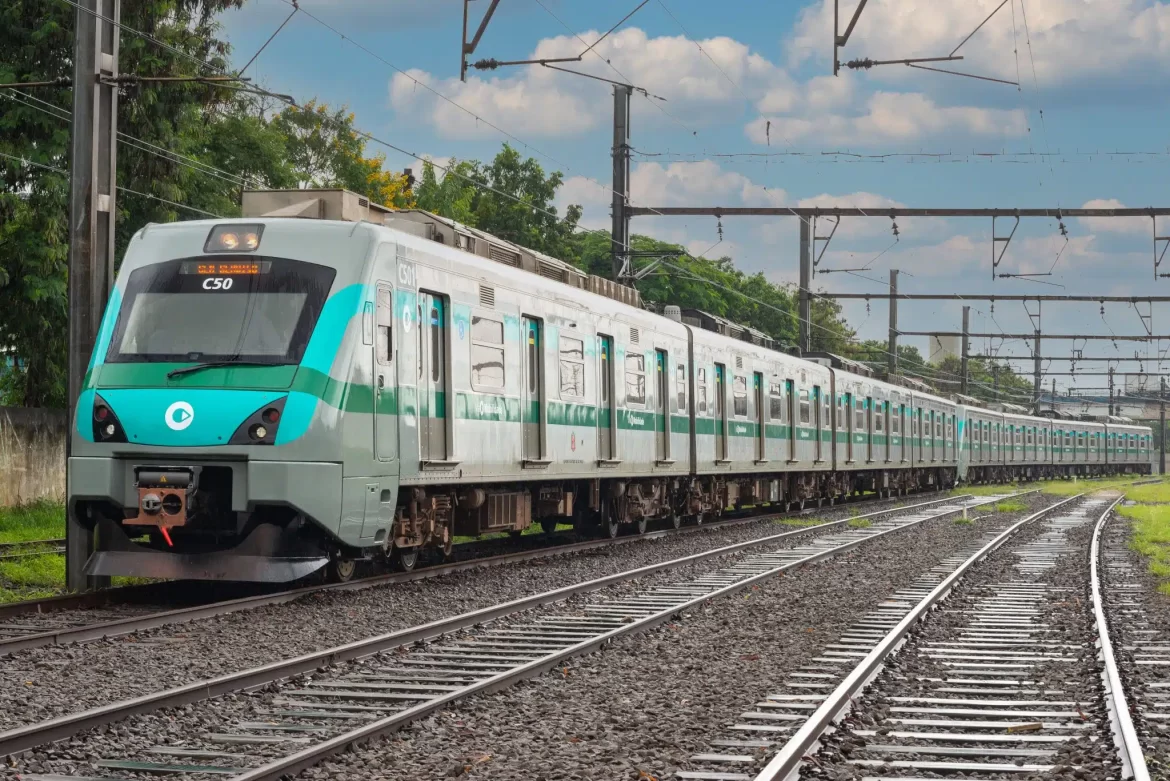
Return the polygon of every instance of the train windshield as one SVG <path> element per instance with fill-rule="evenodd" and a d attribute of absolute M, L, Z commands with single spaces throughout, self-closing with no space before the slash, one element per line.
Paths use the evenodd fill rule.
<path fill-rule="evenodd" d="M 160 263 L 140 268 L 131 273 L 107 357 L 108 362 L 207 362 L 212 361 L 283 364 L 300 362 L 333 281 L 336 270 L 324 266 L 286 259 L 228 256 L 213 256 Z"/>

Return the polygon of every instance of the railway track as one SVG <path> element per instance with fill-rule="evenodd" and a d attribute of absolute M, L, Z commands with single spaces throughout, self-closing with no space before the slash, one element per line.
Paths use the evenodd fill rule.
<path fill-rule="evenodd" d="M 1170 779 L 1170 630 L 1170 609 L 1153 589 L 1156 584 L 1145 572 L 1149 563 L 1129 548 L 1130 530 L 1122 518 L 1114 516 L 1105 524 L 1100 536 L 1102 570 L 1100 574 L 1105 613 L 1116 651 L 1116 660 L 1124 685 L 1141 749 L 1147 758 L 1152 779 Z"/>
<path fill-rule="evenodd" d="M 441 562 L 404 573 L 383 574 L 337 584 L 318 584 L 277 591 L 263 589 L 247 596 L 201 602 L 180 608 L 157 610 L 159 604 L 190 599 L 191 583 L 155 583 L 81 594 L 58 596 L 0 606 L 0 656 L 49 645 L 86 642 L 268 606 L 283 604 L 320 592 L 351 591 L 428 579 L 465 571 L 593 550 L 679 534 L 688 534 L 760 522 L 795 514 L 810 514 L 818 510 L 807 509 L 793 513 L 766 514 L 609 539 L 589 540 L 463 560 L 457 558 L 483 549 L 489 543 L 469 543 L 456 547 L 456 560 Z M 924 504 L 943 502 L 947 499 L 933 499 Z"/>
<path fill-rule="evenodd" d="M 45 539 L 43 540 L 12 542 L 0 542 L 0 561 L 7 560 L 14 560 L 42 555 L 59 555 L 64 553 L 65 539 Z"/>
<path fill-rule="evenodd" d="M 571 657 L 595 651 L 622 636 L 664 624 L 706 602 L 775 578 L 786 571 L 849 551 L 872 540 L 1006 498 L 1004 496 L 954 498 L 825 524 L 790 547 L 791 538 L 808 530 L 789 531 L 581 583 L 425 625 L 129 701 L 0 733 L 0 757 L 71 737 L 67 755 L 95 757 L 65 773 L 38 750 L 36 772 L 14 765 L 28 781 L 59 781 L 117 772 L 212 774 L 244 781 L 279 778 L 296 772 L 354 744 L 395 729 L 472 695 L 498 690 L 556 667 Z M 167 729 L 167 734 L 185 736 L 181 744 L 165 741 L 119 757 L 86 747 L 79 732 L 131 716 L 264 686 L 263 695 L 246 698 L 218 698 L 198 708 L 199 730 Z M 675 579 L 665 576 L 702 562 L 733 554 L 743 555 L 718 569 Z M 620 593 L 591 594 L 618 585 Z"/>
<path fill-rule="evenodd" d="M 798 778 L 897 781 L 924 778 L 1003 779 L 1046 775 L 1068 779 L 1149 778 L 1118 666 L 1100 590 L 1098 540 L 1116 501 L 1081 496 L 1064 500 L 959 553 L 884 602 L 791 676 L 783 689 L 769 694 L 706 753 L 695 755 L 677 777 L 694 781 L 787 781 Z M 1114 620 L 1141 626 L 1140 618 L 1122 613 Z"/>

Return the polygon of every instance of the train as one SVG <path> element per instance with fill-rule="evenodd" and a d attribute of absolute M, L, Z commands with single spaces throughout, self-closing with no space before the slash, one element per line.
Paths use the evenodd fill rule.
<path fill-rule="evenodd" d="M 978 482 L 1151 472 L 1152 431 L 1126 422 L 1049 419 L 942 397 L 912 383 L 883 381 L 830 356 L 795 356 L 775 349 L 766 336 L 707 315 L 667 306 L 661 315 L 642 306 L 636 291 L 579 271 L 568 264 L 426 212 L 384 210 L 351 192 L 246 191 L 243 217 L 147 225 L 130 242 L 102 321 L 72 425 L 67 506 L 73 518 L 96 533 L 88 574 L 184 579 L 289 582 L 324 570 L 334 581 L 352 578 L 359 561 L 377 560 L 410 570 L 422 553 L 449 554 L 456 538 L 571 523 L 578 531 L 614 535 L 655 523 L 701 523 L 735 507 L 827 504 L 862 491 L 888 496 Z"/>

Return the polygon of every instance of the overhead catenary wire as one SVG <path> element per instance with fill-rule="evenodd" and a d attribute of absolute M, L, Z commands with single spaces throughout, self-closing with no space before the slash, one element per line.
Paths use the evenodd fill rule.
<path fill-rule="evenodd" d="M 146 193 L 120 185 L 118 185 L 117 190 L 166 204 L 173 207 L 186 210 L 206 216 L 221 219 L 221 215 L 191 206 L 166 199 L 152 194 Z M 36 167 L 52 171 L 68 176 L 70 171 L 59 167 L 42 163 L 23 157 L 0 152 L 0 157 Z"/>

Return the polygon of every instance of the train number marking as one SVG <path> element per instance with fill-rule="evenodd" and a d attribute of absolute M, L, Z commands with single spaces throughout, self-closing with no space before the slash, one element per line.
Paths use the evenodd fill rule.
<path fill-rule="evenodd" d="M 409 333 L 411 329 L 412 320 L 411 311 L 411 306 L 408 304 L 404 304 L 402 311 L 402 321 L 404 332 Z"/>
<path fill-rule="evenodd" d="M 203 281 L 202 288 L 206 290 L 230 290 L 234 282 L 233 278 L 227 277 L 209 277 Z"/>
<path fill-rule="evenodd" d="M 401 285 L 411 288 L 415 287 L 415 269 L 413 265 L 405 262 L 399 261 L 398 270 L 398 277 Z"/>

